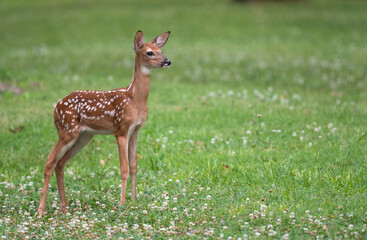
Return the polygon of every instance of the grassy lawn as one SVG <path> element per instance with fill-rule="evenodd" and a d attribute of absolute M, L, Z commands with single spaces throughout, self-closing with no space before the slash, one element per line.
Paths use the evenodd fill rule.
<path fill-rule="evenodd" d="M 124 238 L 147 239 L 184 238 L 259 239 L 367 238 L 367 44 L 367 2 L 334 0 L 282 3 L 240 4 L 228 0 L 146 1 L 70 1 L 6 1 L 0 1 L 0 233 L 2 239 L 48 238 Z M 164 49 L 164 55 L 173 62 L 169 69 L 157 69 L 152 72 L 148 121 L 139 134 L 138 152 L 137 201 L 131 201 L 128 195 L 126 205 L 119 207 L 120 185 L 118 151 L 114 136 L 96 136 L 91 143 L 67 164 L 65 171 L 65 184 L 70 213 L 65 215 L 59 212 L 56 178 L 52 176 L 47 201 L 47 215 L 37 219 L 36 212 L 39 203 L 46 158 L 57 139 L 57 133 L 53 123 L 53 105 L 70 92 L 77 90 L 105 90 L 127 86 L 131 80 L 134 62 L 133 39 L 137 29 L 143 30 L 146 41 L 168 30 L 173 31 Z"/>

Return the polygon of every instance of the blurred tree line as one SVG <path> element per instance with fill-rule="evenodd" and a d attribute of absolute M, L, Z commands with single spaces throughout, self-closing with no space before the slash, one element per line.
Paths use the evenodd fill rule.
<path fill-rule="evenodd" d="M 304 0 L 232 0 L 235 2 L 245 3 L 246 2 L 297 2 L 306 1 Z"/>

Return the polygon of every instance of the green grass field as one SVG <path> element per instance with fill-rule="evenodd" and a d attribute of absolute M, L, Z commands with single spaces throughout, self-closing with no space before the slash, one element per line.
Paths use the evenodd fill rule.
<path fill-rule="evenodd" d="M 0 234 L 2 239 L 51 238 L 113 238 L 160 239 L 165 238 L 220 239 L 307 239 L 311 238 L 340 239 L 348 238 L 366 239 L 367 222 L 367 29 L 367 1 L 306 1 L 295 3 L 257 3 L 241 4 L 227 0 L 147 1 L 35 1 L 4 1 L 0 2 Z M 143 30 L 146 41 L 168 30 L 173 31 L 164 49 L 164 55 L 172 61 L 170 69 L 157 69 L 152 72 L 148 121 L 139 134 L 138 152 L 137 201 L 131 201 L 129 195 L 125 205 L 119 208 L 120 184 L 118 152 L 114 136 L 96 136 L 91 143 L 66 165 L 65 184 L 70 214 L 64 215 L 59 212 L 56 178 L 52 176 L 47 201 L 47 215 L 37 219 L 36 212 L 39 203 L 46 158 L 57 139 L 57 133 L 53 123 L 53 105 L 74 90 L 105 90 L 127 86 L 131 81 L 134 61 L 133 38 L 138 29 Z"/>

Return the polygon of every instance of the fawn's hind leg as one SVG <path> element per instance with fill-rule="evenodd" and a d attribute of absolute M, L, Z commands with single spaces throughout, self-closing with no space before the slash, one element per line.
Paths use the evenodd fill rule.
<path fill-rule="evenodd" d="M 55 145 L 48 156 L 47 161 L 44 172 L 44 180 L 42 192 L 42 195 L 40 203 L 38 210 L 38 214 L 41 215 L 45 214 L 46 205 L 46 201 L 48 186 L 52 173 L 56 165 L 58 160 L 66 153 L 75 142 L 76 141 L 76 137 L 70 136 L 67 138 L 60 138 L 58 142 Z"/>
<path fill-rule="evenodd" d="M 74 156 L 84 147 L 86 146 L 93 137 L 93 134 L 85 132 L 84 132 L 80 134 L 78 138 L 73 145 L 57 163 L 55 170 L 57 182 L 60 205 L 61 212 L 65 212 L 64 213 L 68 211 L 67 207 L 67 203 L 65 195 L 64 182 L 64 167 L 67 162 Z"/>

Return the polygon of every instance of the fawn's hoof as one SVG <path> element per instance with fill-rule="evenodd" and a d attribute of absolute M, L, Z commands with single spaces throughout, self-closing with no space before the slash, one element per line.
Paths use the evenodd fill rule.
<path fill-rule="evenodd" d="M 69 213 L 69 209 L 66 207 L 62 207 L 61 206 L 60 211 L 65 214 L 68 213 Z"/>
<path fill-rule="evenodd" d="M 45 210 L 39 209 L 37 210 L 38 216 L 39 217 L 41 217 L 46 214 Z"/>

